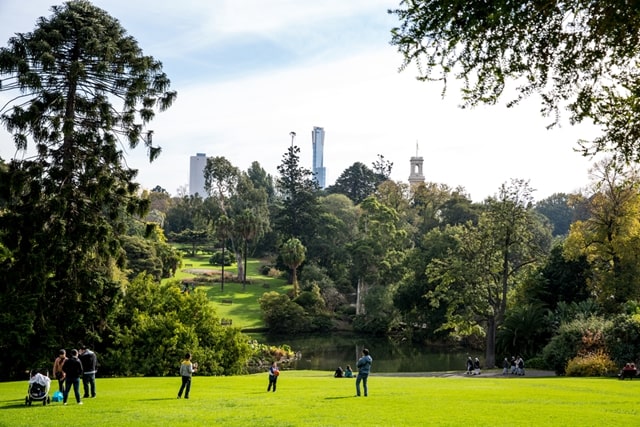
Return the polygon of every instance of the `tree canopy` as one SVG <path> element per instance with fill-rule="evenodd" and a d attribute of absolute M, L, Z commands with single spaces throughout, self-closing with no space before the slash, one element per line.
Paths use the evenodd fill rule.
<path fill-rule="evenodd" d="M 0 237 L 11 258 L 0 266 L 0 302 L 6 309 L 0 327 L 5 333 L 2 338 L 2 373 L 11 375 L 19 362 L 47 348 L 81 340 L 98 340 L 107 326 L 106 320 L 123 283 L 121 272 L 125 265 L 125 256 L 118 237 L 125 232 L 128 214 L 143 215 L 149 202 L 138 197 L 134 171 L 123 162 L 122 138 L 133 148 L 143 141 L 151 160 L 161 151 L 152 144 L 151 133 L 143 131 L 156 112 L 168 108 L 176 97 L 159 61 L 144 55 L 133 37 L 129 36 L 117 20 L 85 0 L 74 0 L 52 8 L 52 16 L 39 18 L 34 32 L 16 34 L 0 52 L 0 90 L 17 94 L 0 111 L 0 121 L 13 136 L 17 150 L 24 152 L 32 142 L 34 155 L 24 160 L 12 160 L 0 172 L 0 198 L 7 208 L 0 212 Z"/>
<path fill-rule="evenodd" d="M 637 66 L 640 58 L 640 10 L 634 2 L 617 1 L 597 2 L 582 0 L 498 0 L 494 1 L 402 0 L 399 8 L 388 12 L 397 16 L 400 22 L 392 31 L 391 42 L 403 56 L 402 70 L 413 64 L 418 66 L 420 80 L 445 82 L 445 90 L 450 76 L 463 82 L 461 94 L 465 106 L 496 103 L 501 96 L 513 93 L 507 105 L 512 106 L 535 92 L 541 95 L 543 114 L 552 118 L 551 125 L 558 124 L 561 109 L 569 110 L 572 125 L 588 119 L 602 128 L 603 133 L 592 141 L 581 146 L 584 154 L 612 150 L 622 154 L 629 161 L 640 161 L 640 105 L 636 102 L 640 78 L 640 72 Z"/>

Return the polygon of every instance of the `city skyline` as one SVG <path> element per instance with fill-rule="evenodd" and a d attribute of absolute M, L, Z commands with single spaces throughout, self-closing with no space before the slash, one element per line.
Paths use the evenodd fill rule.
<path fill-rule="evenodd" d="M 390 179 L 406 182 L 415 141 L 419 139 L 426 181 L 464 188 L 475 202 L 498 192 L 500 185 L 512 179 L 529 179 L 538 200 L 557 192 L 573 192 L 589 184 L 587 171 L 594 162 L 575 152 L 578 139 L 593 139 L 597 134 L 588 126 L 570 126 L 565 117 L 560 128 L 545 129 L 552 119 L 541 117 L 539 98 L 534 96 L 513 108 L 505 107 L 508 97 L 496 105 L 461 110 L 457 82 L 450 82 L 444 99 L 442 83 L 417 81 L 414 67 L 398 72 L 403 58 L 389 43 L 396 18 L 386 12 L 399 6 L 397 1 L 367 0 L 306 2 L 262 0 L 158 1 L 93 0 L 94 4 L 117 18 L 146 54 L 160 60 L 179 97 L 170 109 L 157 115 L 148 128 L 154 130 L 154 142 L 163 149 L 158 159 L 149 164 L 144 148 L 131 150 L 121 141 L 126 164 L 140 171 L 136 180 L 148 190 L 159 185 L 173 194 L 190 182 L 188 157 L 198 152 L 225 157 L 234 165 L 246 171 L 255 160 L 274 177 L 290 142 L 289 131 L 304 135 L 318 123 L 331 133 L 323 152 L 326 185 L 332 185 L 341 173 L 357 161 L 371 166 L 379 154 L 394 164 Z M 63 1 L 30 0 L 28 9 L 21 0 L 0 1 L 0 45 L 4 46 L 15 32 L 32 32 L 39 17 L 51 15 L 50 6 Z M 4 128 L 0 130 L 0 158 L 24 157 L 16 150 L 11 136 Z M 312 148 L 306 137 L 298 143 L 301 161 L 311 166 Z M 16 95 L 0 91 L 0 106 Z M 327 28 L 320 34 L 316 28 Z"/>

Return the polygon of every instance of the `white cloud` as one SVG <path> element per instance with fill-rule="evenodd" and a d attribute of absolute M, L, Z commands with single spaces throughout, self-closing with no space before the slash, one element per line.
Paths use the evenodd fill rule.
<path fill-rule="evenodd" d="M 154 142 L 163 147 L 163 155 L 149 166 L 142 148 L 127 154 L 128 164 L 139 169 L 139 180 L 147 189 L 159 185 L 172 192 L 188 182 L 189 156 L 201 151 L 210 156 L 224 156 L 243 170 L 256 160 L 273 175 L 290 143 L 289 131 L 297 132 L 296 144 L 301 147 L 301 165 L 311 167 L 311 131 L 314 125 L 326 128 L 325 159 L 328 185 L 357 160 L 370 166 L 379 153 L 394 163 L 392 179 L 406 181 L 409 174 L 409 158 L 415 154 L 416 140 L 424 160 L 424 173 L 427 180 L 466 188 L 476 202 L 496 192 L 501 184 L 512 178 L 530 179 L 538 200 L 555 192 L 571 192 L 586 184 L 589 161 L 573 151 L 577 138 L 593 139 L 592 129 L 585 127 L 545 130 L 548 120 L 540 117 L 538 104 L 534 98 L 511 110 L 501 106 L 461 110 L 456 106 L 458 94 L 454 90 L 442 101 L 440 84 L 416 82 L 413 71 L 397 72 L 402 57 L 388 43 L 391 22 L 385 11 L 396 3 L 378 0 L 308 2 L 290 1 L 161 1 L 152 3 L 117 0 L 94 1 L 115 16 L 141 44 L 145 52 L 163 61 L 179 97 L 172 109 L 158 115 L 150 127 L 154 130 Z M 212 68 L 205 56 L 193 56 L 190 52 L 213 44 L 230 43 L 242 37 L 245 43 L 251 37 L 269 39 L 291 51 L 292 56 L 278 67 L 250 69 L 221 81 L 214 73 L 184 78 L 182 72 L 198 63 Z M 37 0 L 27 13 L 19 0 L 4 0 L 0 5 L 0 40 L 7 39 L 6 27 L 26 32 L 34 28 L 36 16 L 47 15 L 48 2 Z M 7 158 L 14 154 L 10 137 L 0 130 L 0 156 Z M 348 33 L 332 34 L 331 22 L 349 18 L 354 22 Z M 308 46 L 320 49 L 307 59 Z M 380 11 L 374 22 L 369 19 L 375 11 Z"/>

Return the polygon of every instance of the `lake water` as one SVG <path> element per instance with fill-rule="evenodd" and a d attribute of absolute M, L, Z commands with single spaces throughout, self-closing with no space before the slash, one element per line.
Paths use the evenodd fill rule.
<path fill-rule="evenodd" d="M 368 348 L 374 361 L 372 369 L 376 372 L 396 373 L 401 372 L 420 372 L 465 370 L 465 363 L 468 355 L 477 356 L 483 359 L 483 355 L 476 351 L 470 353 L 463 349 L 449 350 L 438 347 L 421 346 L 405 342 L 396 343 L 386 338 L 381 338 L 337 333 L 328 335 L 305 337 L 274 337 L 266 335 L 248 334 L 260 342 L 271 345 L 279 346 L 287 344 L 295 351 L 301 353 L 301 358 L 285 366 L 292 369 L 307 370 L 324 370 L 332 372 L 340 365 L 343 369 L 348 365 L 354 368 L 363 348 Z"/>

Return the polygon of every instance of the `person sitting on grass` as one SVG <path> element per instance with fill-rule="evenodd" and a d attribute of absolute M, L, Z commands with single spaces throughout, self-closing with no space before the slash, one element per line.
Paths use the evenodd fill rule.
<path fill-rule="evenodd" d="M 334 373 L 334 377 L 337 378 L 343 378 L 344 374 L 344 372 L 342 368 L 340 367 L 338 367 Z"/>
<path fill-rule="evenodd" d="M 353 376 L 353 372 L 351 367 L 349 366 L 351 365 L 347 365 L 344 374 L 345 378 L 352 378 Z"/>

